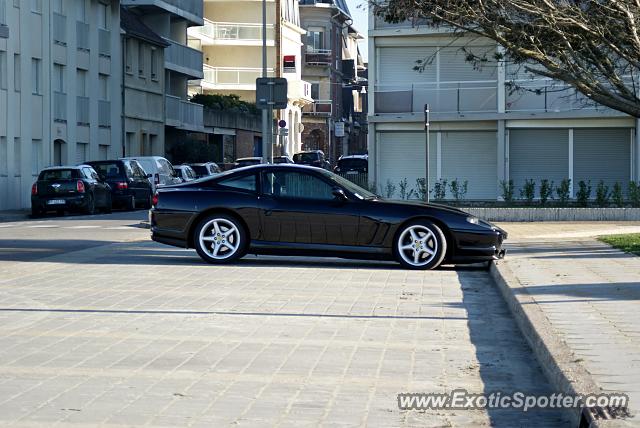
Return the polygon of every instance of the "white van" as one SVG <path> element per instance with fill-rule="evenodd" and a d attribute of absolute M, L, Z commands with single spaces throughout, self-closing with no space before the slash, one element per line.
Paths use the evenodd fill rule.
<path fill-rule="evenodd" d="M 136 160 L 146 173 L 152 175 L 149 179 L 150 183 L 151 183 L 153 192 L 155 192 L 156 188 L 162 186 L 181 183 L 183 181 L 177 175 L 171 163 L 165 158 L 158 156 L 143 156 L 139 157 L 133 157 L 121 158 L 124 160 Z"/>

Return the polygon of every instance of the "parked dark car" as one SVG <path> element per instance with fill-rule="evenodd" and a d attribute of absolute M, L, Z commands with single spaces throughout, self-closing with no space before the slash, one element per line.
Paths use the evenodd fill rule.
<path fill-rule="evenodd" d="M 203 163 L 189 164 L 197 175 L 197 178 L 201 178 L 218 174 L 222 172 L 222 170 L 216 163 L 212 162 L 206 162 L 208 163 Z"/>
<path fill-rule="evenodd" d="M 31 196 L 32 216 L 39 216 L 49 211 L 55 211 L 61 214 L 67 211 L 77 211 L 92 214 L 98 209 L 104 212 L 111 212 L 111 189 L 105 180 L 90 165 L 81 165 L 77 166 L 64 166 L 48 168 L 41 171 L 36 182 L 32 185 Z"/>
<path fill-rule="evenodd" d="M 503 230 L 457 209 L 414 201 L 387 201 L 329 171 L 297 165 L 259 165 L 226 172 L 213 178 L 159 189 L 154 198 L 154 208 L 150 211 L 151 237 L 155 241 L 180 247 L 195 248 L 202 259 L 210 263 L 226 263 L 248 254 L 300 255 L 371 259 L 396 260 L 409 269 L 432 269 L 444 263 L 471 263 L 502 258 L 505 254 L 502 244 L 507 235 Z"/>
<path fill-rule="evenodd" d="M 244 158 L 238 158 L 234 164 L 234 168 L 239 168 L 247 166 L 256 165 L 260 164 L 264 161 L 262 157 L 246 157 Z"/>
<path fill-rule="evenodd" d="M 103 176 L 111 188 L 111 195 L 113 206 L 123 207 L 128 210 L 133 210 L 138 207 L 147 208 L 151 208 L 152 191 L 152 187 L 149 181 L 151 175 L 146 173 L 142 168 L 137 161 L 128 159 L 123 160 L 91 161 L 86 163 L 92 166 L 99 174 Z"/>
<path fill-rule="evenodd" d="M 286 156 L 277 156 L 273 157 L 273 163 L 276 164 L 293 164 L 294 162 L 290 157 Z"/>
<path fill-rule="evenodd" d="M 301 152 L 294 155 L 293 158 L 294 163 L 302 165 L 308 165 L 312 166 L 326 169 L 330 169 L 330 164 L 328 160 L 326 160 L 324 153 L 320 150 L 311 151 Z"/>
<path fill-rule="evenodd" d="M 368 155 L 352 155 L 350 156 L 344 156 L 339 159 L 335 168 L 334 167 L 334 172 L 343 174 L 358 173 L 366 173 L 368 170 Z"/>

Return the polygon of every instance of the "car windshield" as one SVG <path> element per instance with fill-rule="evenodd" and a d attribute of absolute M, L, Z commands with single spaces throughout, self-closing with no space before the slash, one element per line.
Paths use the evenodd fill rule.
<path fill-rule="evenodd" d="M 284 157 L 277 157 L 273 159 L 273 162 L 276 164 L 283 163 L 287 163 L 287 159 Z"/>
<path fill-rule="evenodd" d="M 260 161 L 256 159 L 239 159 L 238 162 L 239 165 L 243 166 L 252 165 L 256 165 L 260 163 Z"/>
<path fill-rule="evenodd" d="M 318 156 L 319 157 L 317 153 L 299 153 L 294 155 L 294 160 L 296 163 L 305 162 L 312 162 L 318 160 Z"/>
<path fill-rule="evenodd" d="M 54 170 L 48 170 L 41 172 L 39 179 L 44 181 L 61 180 L 77 178 L 78 177 L 77 170 L 71 169 L 58 169 Z"/>
<path fill-rule="evenodd" d="M 136 159 L 137 162 L 141 165 L 145 172 L 150 173 L 151 173 L 155 170 L 153 161 L 148 159 Z"/>
<path fill-rule="evenodd" d="M 202 165 L 194 165 L 190 167 L 195 171 L 195 173 L 199 176 L 205 176 L 209 174 L 206 166 Z"/>
<path fill-rule="evenodd" d="M 369 191 L 338 175 L 332 173 L 328 171 L 322 171 L 323 174 L 332 181 L 351 192 L 357 197 L 361 199 L 368 199 L 379 198 L 379 196 Z"/>
<path fill-rule="evenodd" d="M 338 167 L 344 169 L 359 169 L 366 168 L 368 165 L 368 161 L 364 159 L 352 158 L 348 158 L 350 159 L 340 159 L 338 162 Z"/>
<path fill-rule="evenodd" d="M 120 164 L 114 162 L 112 163 L 92 163 L 91 165 L 95 171 L 104 176 L 108 179 L 111 178 L 118 178 L 123 175 L 122 170 Z"/>

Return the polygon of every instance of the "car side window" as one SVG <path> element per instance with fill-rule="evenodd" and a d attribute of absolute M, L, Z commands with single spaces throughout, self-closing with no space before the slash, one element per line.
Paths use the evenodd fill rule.
<path fill-rule="evenodd" d="M 83 168 L 83 172 L 86 178 L 94 180 L 98 180 L 99 179 L 98 175 L 93 169 L 89 168 Z"/>
<path fill-rule="evenodd" d="M 146 179 L 146 175 L 138 163 L 134 161 L 135 162 L 131 162 L 132 169 L 135 177 L 139 179 Z"/>
<path fill-rule="evenodd" d="M 264 175 L 263 186 L 262 190 L 264 194 L 273 196 L 279 198 L 287 198 L 317 200 L 333 200 L 334 198 L 332 185 L 313 175 L 304 173 L 289 171 L 276 171 L 274 172 L 266 172 Z"/>
<path fill-rule="evenodd" d="M 135 175 L 135 171 L 132 165 L 134 164 L 127 162 L 122 163 L 124 164 L 125 174 L 127 178 L 131 178 Z"/>
<path fill-rule="evenodd" d="M 256 174 L 250 174 L 237 177 L 233 177 L 222 180 L 217 183 L 220 186 L 232 188 L 238 190 L 248 191 L 252 192 L 256 192 L 257 190 L 256 180 L 257 176 Z"/>

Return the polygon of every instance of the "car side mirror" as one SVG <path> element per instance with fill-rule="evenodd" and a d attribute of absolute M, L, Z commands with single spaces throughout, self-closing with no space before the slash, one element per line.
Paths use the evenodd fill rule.
<path fill-rule="evenodd" d="M 349 200 L 343 189 L 339 188 L 334 188 L 332 191 L 332 193 L 336 199 L 337 200 L 345 202 Z"/>

